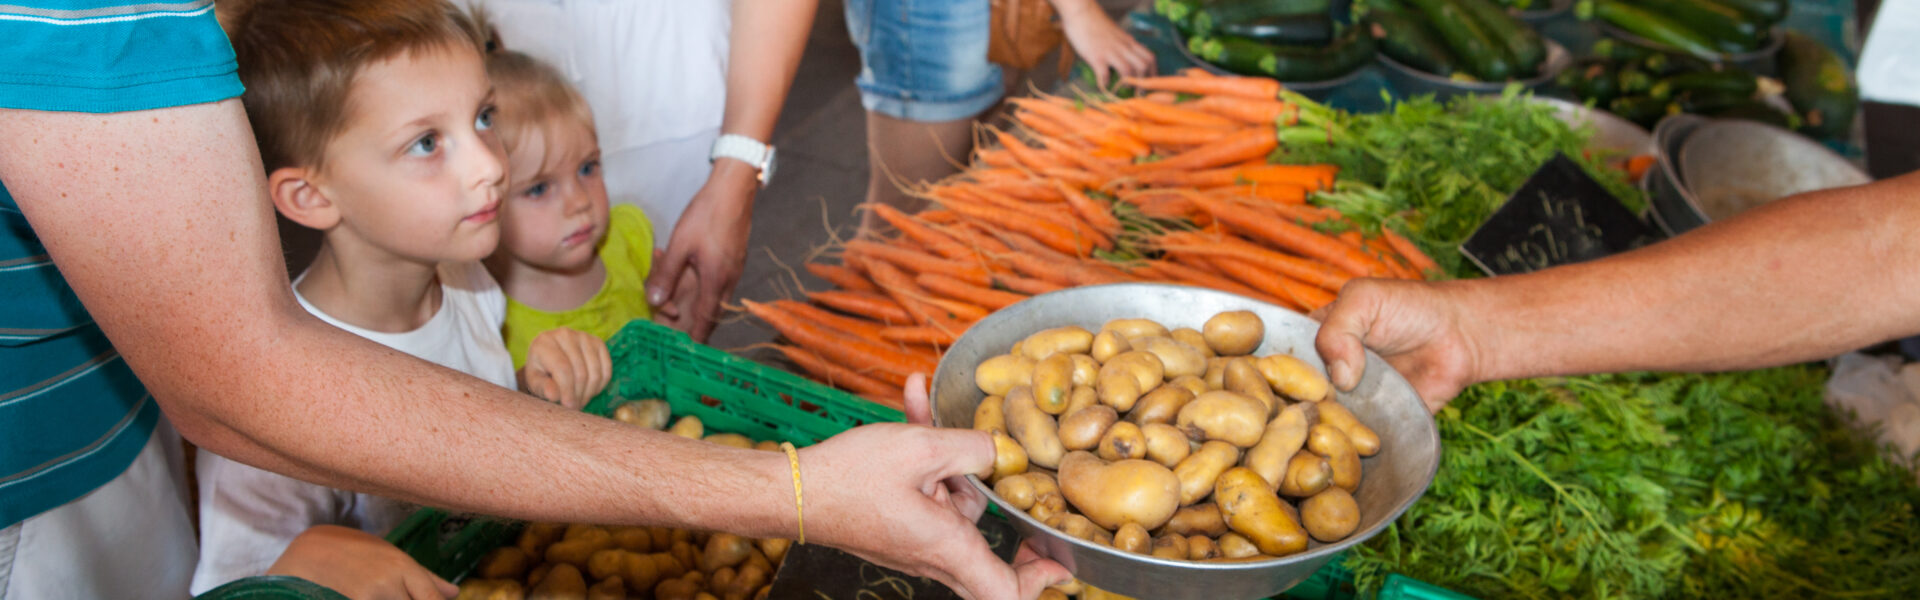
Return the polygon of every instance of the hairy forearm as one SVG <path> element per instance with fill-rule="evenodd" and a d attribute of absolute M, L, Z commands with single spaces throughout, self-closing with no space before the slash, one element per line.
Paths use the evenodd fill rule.
<path fill-rule="evenodd" d="M 1644 370 L 1724 370 L 1768 366 L 1822 358 L 1865 345 L 1920 332 L 1920 246 L 1920 176 L 1908 176 L 1861 187 L 1808 194 L 1786 199 L 1660 244 L 1607 259 L 1524 275 L 1457 283 L 1441 288 L 1459 302 L 1473 349 L 1476 379 L 1487 380 L 1557 374 Z"/>
<path fill-rule="evenodd" d="M 792 506 L 785 460 L 778 455 L 722 448 L 568 411 L 391 350 L 324 324 L 301 310 L 290 291 L 252 137 L 236 101 L 115 115 L 0 111 L 0 175 L 59 268 L 98 323 L 183 433 L 212 452 L 315 482 L 461 510 L 526 518 L 720 528 L 750 534 L 786 535 Z"/>

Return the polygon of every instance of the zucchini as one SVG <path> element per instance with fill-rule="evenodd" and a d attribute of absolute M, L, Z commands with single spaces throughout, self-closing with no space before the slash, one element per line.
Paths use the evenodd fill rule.
<path fill-rule="evenodd" d="M 1668 103 L 1643 95 L 1638 96 L 1623 96 L 1610 101 L 1606 106 L 1609 112 L 1640 125 L 1650 128 L 1668 113 Z"/>
<path fill-rule="evenodd" d="M 1511 78 L 1515 71 L 1502 45 L 1498 45 L 1461 6 L 1451 0 L 1409 0 L 1426 18 L 1440 38 L 1446 41 L 1448 46 L 1472 75 L 1483 81 L 1503 81 Z"/>
<path fill-rule="evenodd" d="M 1593 102 L 1601 107 L 1619 95 L 1620 91 L 1611 62 L 1604 59 L 1585 59 L 1572 68 L 1563 71 L 1557 79 L 1558 84 L 1582 100 Z"/>
<path fill-rule="evenodd" d="M 1616 72 L 1616 80 L 1620 94 L 1631 95 L 1647 94 L 1655 83 L 1654 78 L 1636 65 L 1630 65 Z"/>
<path fill-rule="evenodd" d="M 1714 70 L 1713 64 L 1693 56 L 1660 52 L 1654 52 L 1639 61 L 1640 66 L 1649 73 L 1656 76 L 1665 77 L 1681 73 Z"/>
<path fill-rule="evenodd" d="M 1277 59 L 1272 46 L 1251 39 L 1223 36 L 1195 36 L 1188 40 L 1189 49 L 1196 57 L 1235 73 L 1245 75 L 1259 75 L 1272 77 Z"/>
<path fill-rule="evenodd" d="M 1717 89 L 1690 90 L 1676 95 L 1671 101 L 1681 112 L 1705 114 L 1733 107 L 1753 100 L 1753 95 Z"/>
<path fill-rule="evenodd" d="M 1511 62 L 1516 77 L 1528 77 L 1536 74 L 1547 53 L 1539 33 L 1490 0 L 1452 0 L 1467 12 L 1496 44 L 1504 47 L 1506 56 Z"/>
<path fill-rule="evenodd" d="M 1783 112 L 1763 102 L 1757 101 L 1748 101 L 1710 112 L 1709 116 L 1717 118 L 1730 118 L 1750 120 L 1770 124 L 1788 129 L 1797 129 L 1801 123 L 1798 116 Z"/>
<path fill-rule="evenodd" d="M 1276 58 L 1274 76 L 1282 81 L 1301 82 L 1323 81 L 1340 77 L 1356 71 L 1372 60 L 1376 52 L 1376 45 L 1372 36 L 1362 26 L 1349 26 L 1329 44 L 1323 47 L 1289 46 L 1276 46 Z"/>
<path fill-rule="evenodd" d="M 1315 14 L 1328 14 L 1331 9 L 1331 0 L 1214 0 L 1206 5 L 1203 12 L 1214 27 L 1229 23 L 1249 23 L 1266 17 L 1277 16 Z"/>
<path fill-rule="evenodd" d="M 1804 121 L 1803 131 L 1819 137 L 1837 138 L 1848 133 L 1858 107 L 1859 93 L 1852 73 L 1833 51 L 1807 36 L 1788 31 L 1778 61 L 1787 99 Z"/>
<path fill-rule="evenodd" d="M 1780 22 L 1786 17 L 1789 11 L 1790 4 L 1789 0 L 1718 0 L 1719 2 L 1740 12 L 1750 19 L 1763 26 L 1771 26 Z"/>
<path fill-rule="evenodd" d="M 1590 49 L 1590 55 L 1621 61 L 1631 61 L 1647 59 L 1661 53 L 1610 38 L 1603 38 L 1593 43 Z"/>
<path fill-rule="evenodd" d="M 1649 91 L 1649 95 L 1659 99 L 1668 99 L 1680 94 L 1701 91 L 1708 91 L 1739 95 L 1751 98 L 1757 92 L 1758 86 L 1756 77 L 1752 73 L 1739 69 L 1729 69 L 1720 72 L 1709 71 L 1686 73 L 1670 76 L 1655 83 Z"/>
<path fill-rule="evenodd" d="M 1154 13 L 1164 17 L 1185 33 L 1193 34 L 1192 26 L 1193 20 L 1204 8 L 1203 0 L 1154 0 L 1152 4 Z"/>
<path fill-rule="evenodd" d="M 1690 30 L 1663 16 L 1617 0 L 1596 0 L 1595 12 L 1599 17 L 1620 28 L 1653 42 L 1674 47 L 1684 52 L 1709 59 L 1714 58 L 1718 52 L 1712 40 L 1696 32 Z"/>
<path fill-rule="evenodd" d="M 1308 15 L 1270 16 L 1248 22 L 1218 24 L 1217 28 L 1222 33 L 1277 44 L 1312 45 L 1326 45 L 1334 38 L 1334 26 L 1331 18 L 1324 14 L 1310 14 Z"/>
<path fill-rule="evenodd" d="M 1450 76 L 1460 68 L 1460 63 L 1453 53 L 1435 33 L 1407 12 L 1375 8 L 1368 13 L 1366 25 L 1373 36 L 1377 38 L 1378 50 L 1396 61 L 1422 71 L 1440 76 Z"/>
<path fill-rule="evenodd" d="M 1765 30 L 1736 10 L 1711 0 L 1633 0 L 1636 6 L 1665 16 L 1680 26 L 1710 39 L 1720 51 L 1732 53 L 1753 51 L 1759 47 L 1760 35 Z"/>

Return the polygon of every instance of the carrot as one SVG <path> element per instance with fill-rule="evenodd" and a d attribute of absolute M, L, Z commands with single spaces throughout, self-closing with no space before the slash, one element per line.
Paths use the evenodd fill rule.
<path fill-rule="evenodd" d="M 1012 252 L 1010 248 L 1003 242 L 986 232 L 983 228 L 971 223 L 965 223 L 942 227 L 941 231 L 952 236 L 963 243 L 969 245 L 990 258 L 996 257 Z"/>
<path fill-rule="evenodd" d="M 1032 203 L 1059 203 L 1065 200 L 1054 187 L 1045 181 L 1031 178 L 1015 181 L 998 181 L 980 184 L 974 189 L 981 189 L 990 190 L 1001 195 Z"/>
<path fill-rule="evenodd" d="M 1150 217 L 1158 219 L 1176 219 L 1189 218 L 1195 211 L 1195 207 L 1191 201 L 1184 196 L 1165 189 L 1150 189 L 1135 193 L 1119 195 L 1120 200 L 1136 206 L 1141 212 Z"/>
<path fill-rule="evenodd" d="M 892 299 L 877 292 L 862 292 L 838 290 L 830 290 L 818 292 L 806 292 L 807 298 L 830 308 L 851 314 L 867 317 L 887 324 L 902 324 L 914 322 L 912 315 Z"/>
<path fill-rule="evenodd" d="M 1210 194 L 1222 194 L 1259 199 L 1270 203 L 1296 205 L 1305 204 L 1308 196 L 1307 188 L 1296 185 L 1280 183 L 1255 183 L 1218 187 L 1208 187 L 1201 190 Z"/>
<path fill-rule="evenodd" d="M 908 344 L 918 344 L 943 347 L 952 345 L 957 339 L 957 333 L 948 332 L 937 328 L 921 326 L 911 327 L 889 327 L 880 332 L 881 339 Z"/>
<path fill-rule="evenodd" d="M 1192 194 L 1191 198 L 1199 207 L 1230 228 L 1249 233 L 1263 241 L 1302 256 L 1324 262 L 1358 276 L 1385 275 L 1385 266 L 1372 257 L 1313 230 L 1284 220 L 1265 217 L 1251 211 L 1237 210 L 1226 201 L 1200 194 Z"/>
<path fill-rule="evenodd" d="M 1297 122 L 1298 107 L 1290 103 L 1276 100 L 1253 99 L 1220 95 L 1210 95 L 1186 104 L 1190 108 L 1236 121 L 1261 125 L 1271 126 L 1276 123 L 1291 124 Z"/>
<path fill-rule="evenodd" d="M 849 267 L 819 263 L 806 263 L 805 268 L 812 274 L 839 288 L 854 291 L 878 291 L 876 287 L 862 275 Z"/>
<path fill-rule="evenodd" d="M 1369 252 L 1373 254 L 1389 267 L 1396 277 L 1404 279 L 1418 280 L 1422 277 L 1410 266 L 1407 261 L 1387 243 L 1383 236 L 1377 236 L 1364 239 L 1362 243 Z"/>
<path fill-rule="evenodd" d="M 1120 231 L 1122 224 L 1112 213 L 1110 208 L 1089 197 L 1080 190 L 1072 188 L 1066 183 L 1055 179 L 1054 183 L 1076 215 L 1102 233 L 1109 236 L 1117 235 Z"/>
<path fill-rule="evenodd" d="M 894 265 L 883 261 L 864 261 L 867 271 L 877 285 L 912 315 L 916 323 L 953 332 L 955 336 L 967 326 L 960 322 L 957 314 L 945 305 L 934 301 L 930 294 L 913 282 L 911 277 Z M 979 310 L 979 316 L 984 317 L 984 310 Z"/>
<path fill-rule="evenodd" d="M 975 151 L 975 163 L 1000 168 L 1015 168 L 1019 166 L 1018 162 L 1008 151 L 1000 149 L 982 148 Z"/>
<path fill-rule="evenodd" d="M 1270 78 L 1209 76 L 1199 77 L 1164 76 L 1160 77 L 1122 78 L 1122 84 L 1148 90 L 1167 91 L 1200 95 L 1223 95 L 1264 100 L 1278 98 L 1282 88 L 1278 81 Z"/>
<path fill-rule="evenodd" d="M 1181 105 L 1168 105 L 1139 100 L 1123 100 L 1106 105 L 1107 110 L 1139 120 L 1148 121 L 1165 125 L 1230 129 L 1241 127 L 1242 124 L 1232 119 L 1202 111 L 1185 108 Z"/>
<path fill-rule="evenodd" d="M 1295 221 L 1308 225 L 1312 225 L 1335 220 L 1344 220 L 1344 215 L 1333 209 L 1293 203 L 1267 205 L 1274 211 L 1289 221 Z"/>
<path fill-rule="evenodd" d="M 1111 180 L 1089 172 L 1070 168 L 1045 169 L 1041 174 L 1046 178 L 1085 188 L 1100 188 Z"/>
<path fill-rule="evenodd" d="M 957 331 L 963 331 L 967 325 L 986 317 L 991 312 L 978 305 L 953 299 L 937 297 L 923 290 L 927 295 L 922 301 L 937 306 L 955 319 L 962 322 Z"/>
<path fill-rule="evenodd" d="M 1286 165 L 1276 164 L 1251 167 L 1237 166 L 1197 171 L 1150 171 L 1136 175 L 1136 179 L 1146 184 L 1203 187 L 1229 186 L 1250 183 L 1284 184 L 1313 189 L 1322 189 L 1332 186 L 1338 168 L 1331 165 Z"/>
<path fill-rule="evenodd" d="M 1239 282 L 1221 275 L 1171 261 L 1154 261 L 1149 263 L 1162 274 L 1173 281 L 1238 294 L 1274 304 L 1285 305 L 1286 303 L 1265 293 Z"/>
<path fill-rule="evenodd" d="M 1135 127 L 1134 131 L 1140 140 L 1155 146 L 1198 146 L 1214 141 L 1226 134 L 1231 130 L 1219 128 L 1154 124 L 1142 124 Z"/>
<path fill-rule="evenodd" d="M 991 285 L 991 279 L 985 268 L 976 263 L 963 262 L 944 259 L 920 252 L 862 239 L 855 239 L 844 244 L 848 253 L 859 257 L 880 259 L 904 269 L 916 272 L 938 272 L 980 285 Z M 864 263 L 872 276 L 873 262 Z"/>
<path fill-rule="evenodd" d="M 749 300 L 741 300 L 748 311 L 773 327 L 788 339 L 819 354 L 825 359 L 847 365 L 861 365 L 904 377 L 916 372 L 932 373 L 938 362 L 923 355 L 900 351 L 875 342 L 837 333 L 774 307 Z"/>
<path fill-rule="evenodd" d="M 1075 135 L 1073 131 L 1061 123 L 1038 113 L 1028 110 L 1024 110 L 1015 116 L 1014 120 L 1033 132 L 1046 136 L 1067 139 L 1073 139 Z"/>
<path fill-rule="evenodd" d="M 974 169 L 965 173 L 966 177 L 977 182 L 1018 181 L 1029 179 L 1032 175 L 1026 171 L 1016 167 L 1004 168 Z"/>
<path fill-rule="evenodd" d="M 1382 227 L 1382 232 L 1389 245 L 1404 258 L 1412 269 L 1423 277 L 1432 277 L 1440 273 L 1440 267 L 1416 245 L 1411 241 L 1389 228 Z"/>
<path fill-rule="evenodd" d="M 879 203 L 867 204 L 868 209 L 898 230 L 906 237 L 918 241 L 932 252 L 948 259 L 965 263 L 979 260 L 978 254 L 971 248 L 950 236 L 928 225 L 890 205 Z M 878 290 L 863 278 L 861 282 L 867 284 L 872 291 Z M 843 288 L 854 289 L 844 285 L 839 285 Z"/>
<path fill-rule="evenodd" d="M 1256 127 L 1236 131 L 1204 145 L 1156 162 L 1127 165 L 1122 168 L 1122 172 L 1138 173 L 1148 171 L 1201 169 L 1231 164 L 1267 155 L 1278 145 L 1273 129 Z"/>
<path fill-rule="evenodd" d="M 1329 265 L 1271 250 L 1232 236 L 1208 236 L 1195 233 L 1174 232 L 1161 236 L 1161 248 L 1167 251 L 1206 257 L 1230 257 L 1261 265 L 1292 278 L 1337 293 L 1352 277 Z"/>
<path fill-rule="evenodd" d="M 1625 169 L 1628 176 L 1631 181 L 1639 181 L 1656 161 L 1654 157 L 1650 155 L 1637 155 L 1628 159 L 1625 164 Z"/>
<path fill-rule="evenodd" d="M 1047 168 L 1068 166 L 1045 152 L 1032 148 L 1006 132 L 996 129 L 990 130 L 1002 147 L 1017 161 L 1023 166 L 1034 171 L 1039 171 Z"/>
<path fill-rule="evenodd" d="M 999 228 L 1029 234 L 1043 241 L 1051 248 L 1076 255 L 1085 255 L 1101 245 L 1097 239 L 1076 232 L 1075 228 L 1060 224 L 1043 214 L 1032 212 L 1011 199 L 1004 201 L 968 201 L 953 194 L 949 194 L 941 198 L 942 205 L 946 208 L 976 221 Z M 974 194 L 980 198 L 989 198 L 988 194 Z"/>
<path fill-rule="evenodd" d="M 1091 154 L 1096 157 L 1110 159 L 1123 163 L 1134 158 L 1152 154 L 1152 149 L 1147 143 L 1136 138 L 1124 128 L 1109 128 L 1111 129 L 1096 130 L 1085 137 L 1096 144 L 1096 148 Z"/>
<path fill-rule="evenodd" d="M 1058 124 L 1067 132 L 1075 132 L 1080 136 L 1086 133 L 1100 129 L 1098 122 L 1069 107 L 1063 107 L 1038 98 L 1013 98 L 1008 101 L 1022 110 L 1037 114 Z M 1068 133 L 1069 137 L 1076 134 Z"/>
<path fill-rule="evenodd" d="M 787 345 L 770 344 L 791 362 L 829 385 L 863 395 L 873 395 L 886 398 L 899 395 L 902 387 L 824 359 L 811 351 Z M 883 403 L 896 408 L 902 408 L 903 404 L 898 405 Z"/>
<path fill-rule="evenodd" d="M 931 226 L 951 225 L 960 222 L 960 216 L 947 210 L 932 209 L 934 210 L 924 210 L 916 214 L 916 218 L 925 223 Z"/>
<path fill-rule="evenodd" d="M 1262 269 L 1256 263 L 1228 257 L 1214 257 L 1209 260 L 1233 278 L 1276 297 L 1291 301 L 1308 313 L 1330 303 L 1335 299 L 1335 295 L 1322 289 L 1296 281 L 1274 272 Z"/>
<path fill-rule="evenodd" d="M 816 321 L 828 327 L 865 339 L 875 339 L 880 329 L 887 326 L 880 322 L 846 316 L 808 304 L 792 300 L 780 299 L 768 303 L 802 318 Z"/>
<path fill-rule="evenodd" d="M 1178 75 L 1183 77 L 1204 78 L 1218 77 L 1219 76 L 1201 67 L 1186 67 L 1179 71 Z"/>
<path fill-rule="evenodd" d="M 1065 289 L 1067 286 L 1045 280 L 1030 278 L 1009 274 L 996 274 L 995 280 L 1008 289 L 1022 294 L 1037 295 Z"/>
<path fill-rule="evenodd" d="M 1077 167 L 1102 178 L 1110 179 L 1117 176 L 1116 163 L 1096 157 L 1084 150 L 1057 138 L 1042 138 L 1041 142 L 1049 150 L 1059 155 L 1066 161 Z"/>
<path fill-rule="evenodd" d="M 993 310 L 997 310 L 1026 299 L 1024 295 L 1005 292 L 974 284 L 939 273 L 920 273 L 915 278 L 915 282 L 932 293 Z"/>
<path fill-rule="evenodd" d="M 1150 92 L 1141 97 L 1149 101 L 1164 104 L 1176 104 L 1178 101 L 1178 94 L 1174 92 Z"/>

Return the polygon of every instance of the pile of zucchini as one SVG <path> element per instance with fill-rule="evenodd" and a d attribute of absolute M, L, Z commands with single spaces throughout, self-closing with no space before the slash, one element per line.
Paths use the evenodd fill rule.
<path fill-rule="evenodd" d="M 1264 76 L 1291 82 L 1311 82 L 1335 79 L 1359 69 L 1374 57 L 1375 41 L 1362 28 L 1334 23 L 1330 0 L 1154 0 L 1154 11 L 1174 23 L 1186 37 L 1186 47 L 1194 56 L 1224 70 L 1243 75 Z"/>
<path fill-rule="evenodd" d="M 1547 46 L 1538 32 L 1492 0 L 1366 0 L 1366 19 L 1379 42 L 1381 52 L 1397 62 L 1428 73 L 1460 80 L 1493 82 L 1529 78 L 1538 74 L 1546 59 Z"/>
<path fill-rule="evenodd" d="M 1779 94 L 1779 84 L 1772 82 L 1762 84 L 1762 78 L 1741 68 L 1717 64 L 1689 55 L 1654 51 L 1613 40 L 1603 40 L 1595 44 L 1591 57 L 1581 59 L 1557 77 L 1556 84 L 1579 99 L 1648 128 L 1668 114 L 1684 112 L 1719 117 L 1754 119 L 1786 127 L 1795 126 L 1791 116 L 1767 104 L 1764 96 Z"/>
<path fill-rule="evenodd" d="M 1790 0 L 1590 0 L 1591 4 L 1580 7 L 1583 14 L 1590 12 L 1613 26 L 1649 41 L 1704 58 L 1712 58 L 1719 55 L 1757 51 L 1767 42 L 1769 29 L 1786 17 Z"/>

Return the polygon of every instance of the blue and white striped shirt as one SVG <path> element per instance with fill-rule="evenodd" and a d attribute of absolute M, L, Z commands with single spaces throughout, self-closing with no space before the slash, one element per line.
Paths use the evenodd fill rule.
<path fill-rule="evenodd" d="M 144 446 L 160 416 L 157 405 L 82 306 L 0 180 L 0 529 L 84 495 L 121 473 Z M 213 16 L 213 0 L 137 3 L 90 0 L 0 0 L 0 108 L 100 113 L 133 111 L 209 102 L 235 97 L 241 92 L 233 52 Z"/>

